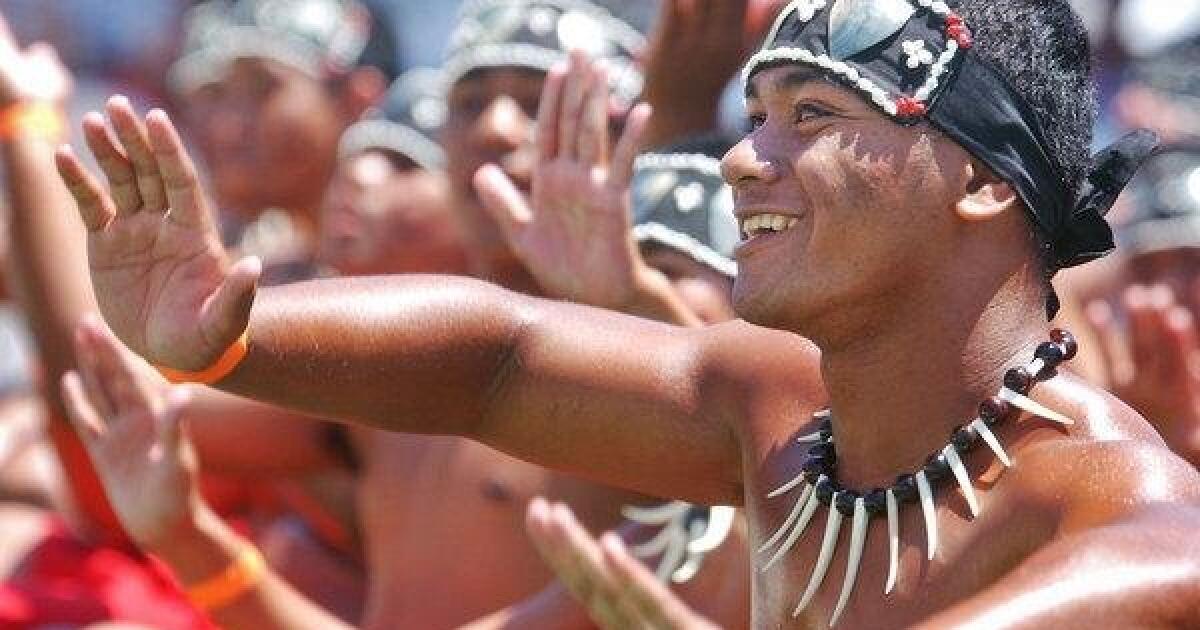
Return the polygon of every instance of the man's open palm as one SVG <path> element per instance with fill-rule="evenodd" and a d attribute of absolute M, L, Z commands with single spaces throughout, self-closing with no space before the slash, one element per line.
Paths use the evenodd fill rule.
<path fill-rule="evenodd" d="M 88 114 L 82 121 L 87 143 L 109 182 L 106 189 L 81 163 L 68 147 L 58 150 L 57 168 L 75 199 L 88 231 L 89 264 L 98 304 L 110 327 L 129 347 L 152 362 L 182 370 L 199 370 L 212 364 L 244 331 L 262 263 L 250 258 L 231 266 L 218 237 L 211 208 L 198 183 L 196 170 L 171 122 L 163 112 L 154 109 L 142 122 L 124 97 L 113 97 L 106 108 L 111 130 L 99 113 Z"/>

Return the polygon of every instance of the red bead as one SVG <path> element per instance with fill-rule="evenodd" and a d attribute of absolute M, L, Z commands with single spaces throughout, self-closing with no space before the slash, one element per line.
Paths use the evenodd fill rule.
<path fill-rule="evenodd" d="M 965 33 L 965 26 L 961 24 L 952 24 L 947 26 L 946 31 L 947 36 L 951 38 L 956 39 L 964 33 Z"/>
<path fill-rule="evenodd" d="M 951 13 L 946 16 L 945 21 L 948 26 L 961 25 L 965 24 L 963 18 L 959 15 L 955 13 Z"/>
<path fill-rule="evenodd" d="M 924 116 L 927 112 L 927 108 L 925 104 L 915 99 L 908 97 L 897 99 L 896 104 L 898 113 L 901 117 L 910 118 L 914 118 Z"/>
<path fill-rule="evenodd" d="M 960 49 L 964 50 L 969 49 L 973 46 L 973 39 L 971 35 L 967 33 L 963 33 L 958 36 L 954 38 L 958 45 Z"/>
<path fill-rule="evenodd" d="M 1069 361 L 1075 357 L 1078 351 L 1078 345 L 1076 339 L 1070 332 L 1060 329 L 1053 329 L 1050 334 L 1051 339 L 1061 347 L 1064 352 L 1065 360 Z"/>

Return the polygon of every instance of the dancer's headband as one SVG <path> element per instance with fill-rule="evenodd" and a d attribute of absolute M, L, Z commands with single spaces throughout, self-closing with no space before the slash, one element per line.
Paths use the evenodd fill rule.
<path fill-rule="evenodd" d="M 946 2 L 929 0 L 796 0 L 787 5 L 775 23 L 762 48 L 746 65 L 743 78 L 748 84 L 757 71 L 780 64 L 810 65 L 861 94 L 867 101 L 898 123 L 907 125 L 925 121 L 938 128 L 1010 183 L 1030 210 L 1055 269 L 1072 267 L 1105 255 L 1114 249 L 1113 234 L 1104 216 L 1144 158 L 1152 152 L 1158 141 L 1150 132 L 1135 132 L 1097 155 L 1076 194 L 1061 177 L 1046 140 L 1046 132 L 1033 110 L 996 70 L 971 51 L 974 44 L 969 26 Z"/>
<path fill-rule="evenodd" d="M 527 68 L 544 72 L 565 59 L 571 50 L 580 49 L 597 59 L 604 60 L 610 69 L 609 80 L 614 96 L 624 103 L 632 103 L 641 94 L 643 78 L 635 60 L 645 45 L 645 37 L 632 26 L 599 5 L 587 0 L 474 0 L 461 8 L 458 24 L 450 38 L 444 68 L 447 85 L 454 85 L 474 70 L 501 67 Z"/>
<path fill-rule="evenodd" d="M 445 154 L 437 139 L 437 135 L 446 117 L 445 90 L 440 72 L 429 68 L 413 68 L 395 80 L 378 107 L 374 108 L 361 120 L 353 124 L 343 134 L 338 148 L 339 160 L 364 151 L 376 149 L 392 152 L 407 157 L 424 170 L 441 171 L 445 166 Z"/>

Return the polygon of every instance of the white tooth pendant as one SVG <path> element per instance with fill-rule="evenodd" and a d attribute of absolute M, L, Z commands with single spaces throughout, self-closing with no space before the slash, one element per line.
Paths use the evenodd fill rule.
<path fill-rule="evenodd" d="M 950 468 L 962 491 L 971 513 L 972 518 L 978 517 L 980 510 L 978 501 L 970 478 L 955 446 L 951 444 L 945 447 L 942 452 L 945 456 Z"/>
<path fill-rule="evenodd" d="M 785 534 L 799 517 L 805 505 L 807 504 L 809 496 L 813 491 L 813 486 L 810 484 L 805 484 L 804 489 L 790 512 L 781 525 L 765 543 L 759 548 L 758 553 L 763 553 L 767 550 L 775 545 Z M 767 498 L 774 498 L 777 494 L 773 493 Z"/>
<path fill-rule="evenodd" d="M 807 498 L 802 509 L 791 528 L 790 532 L 782 544 L 764 565 L 762 571 L 766 571 L 783 557 L 794 545 L 806 529 L 820 504 L 815 487 L 810 485 L 807 494 Z M 765 545 L 760 554 L 771 546 Z M 818 483 L 827 478 L 822 476 Z M 788 529 L 782 527 L 780 531 Z"/>
<path fill-rule="evenodd" d="M 841 592 L 830 622 L 831 627 L 835 626 L 846 606 L 854 589 L 860 565 L 868 528 L 869 520 L 864 498 L 860 497 L 855 500 L 850 545 L 846 571 Z"/>
<path fill-rule="evenodd" d="M 937 529 L 936 512 L 931 489 L 924 470 L 920 470 L 915 476 L 926 528 L 927 538 L 927 559 L 932 560 L 936 551 L 938 535 Z"/>
<path fill-rule="evenodd" d="M 891 593 L 896 584 L 898 568 L 899 532 L 898 506 L 893 487 L 886 490 L 886 506 L 888 521 L 889 545 L 889 567 L 885 591 L 885 595 Z"/>
<path fill-rule="evenodd" d="M 808 605 L 815 596 L 830 566 L 836 547 L 843 517 L 836 507 L 837 499 L 836 492 L 829 502 L 827 522 L 821 549 L 808 585 L 799 603 L 793 612 L 793 617 L 797 617 Z"/>
<path fill-rule="evenodd" d="M 986 424 L 985 420 L 977 418 L 970 425 L 990 447 L 1000 461 L 1007 467 L 1012 467 L 1012 460 L 1003 448 L 998 439 Z"/>
<path fill-rule="evenodd" d="M 727 506 L 713 506 L 708 509 L 709 514 L 705 528 L 701 536 L 692 538 L 688 545 L 688 551 L 695 554 L 700 554 L 712 552 L 723 543 L 732 529 L 736 515 L 735 508 Z"/>
<path fill-rule="evenodd" d="M 767 496 L 767 498 L 775 498 L 787 493 L 804 482 L 806 474 L 802 473 L 780 487 L 770 492 Z"/>
<path fill-rule="evenodd" d="M 998 397 L 1003 400 L 1035 416 L 1067 426 L 1075 424 L 1073 420 L 1044 406 L 1037 402 L 1007 387 L 1005 387 L 1000 390 Z"/>
<path fill-rule="evenodd" d="M 678 517 L 690 509 L 690 504 L 683 502 L 674 501 L 655 506 L 645 507 L 628 505 L 622 508 L 622 513 L 625 518 L 646 525 L 665 524 Z"/>

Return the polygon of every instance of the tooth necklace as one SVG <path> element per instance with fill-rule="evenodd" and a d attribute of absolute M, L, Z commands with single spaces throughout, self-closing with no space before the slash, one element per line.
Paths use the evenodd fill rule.
<path fill-rule="evenodd" d="M 961 455 L 971 452 L 982 440 L 1007 468 L 1015 465 L 990 428 L 1013 416 L 1016 409 L 1065 426 L 1073 424 L 1072 420 L 1030 399 L 1027 395 L 1034 384 L 1049 379 L 1059 364 L 1077 355 L 1077 342 L 1069 332 L 1056 329 L 1051 332 L 1052 341 L 1039 344 L 1034 358 L 1027 366 L 1010 369 L 998 394 L 980 404 L 978 418 L 954 430 L 948 444 L 929 458 L 925 466 L 914 474 L 900 475 L 890 488 L 879 488 L 860 494 L 840 486 L 836 480 L 836 453 L 833 441 L 830 410 L 818 412 L 815 417 L 824 424 L 818 432 L 798 438 L 799 442 L 812 444 L 801 474 L 767 495 L 768 499 L 780 497 L 799 489 L 800 495 L 782 524 L 757 552 L 762 555 L 779 545 L 761 568 L 765 573 L 791 549 L 803 533 L 820 505 L 829 507 L 822 545 L 808 585 L 792 615 L 797 617 L 814 598 L 834 557 L 843 519 L 852 518 L 850 547 L 845 578 L 830 624 L 835 625 L 844 611 L 855 585 L 870 519 L 886 513 L 888 523 L 890 562 L 884 593 L 890 595 L 896 583 L 899 548 L 899 509 L 902 504 L 919 503 L 924 516 L 928 559 L 934 559 L 938 538 L 934 494 L 938 483 L 953 478 L 961 489 L 973 519 L 980 513 L 980 507 Z"/>

